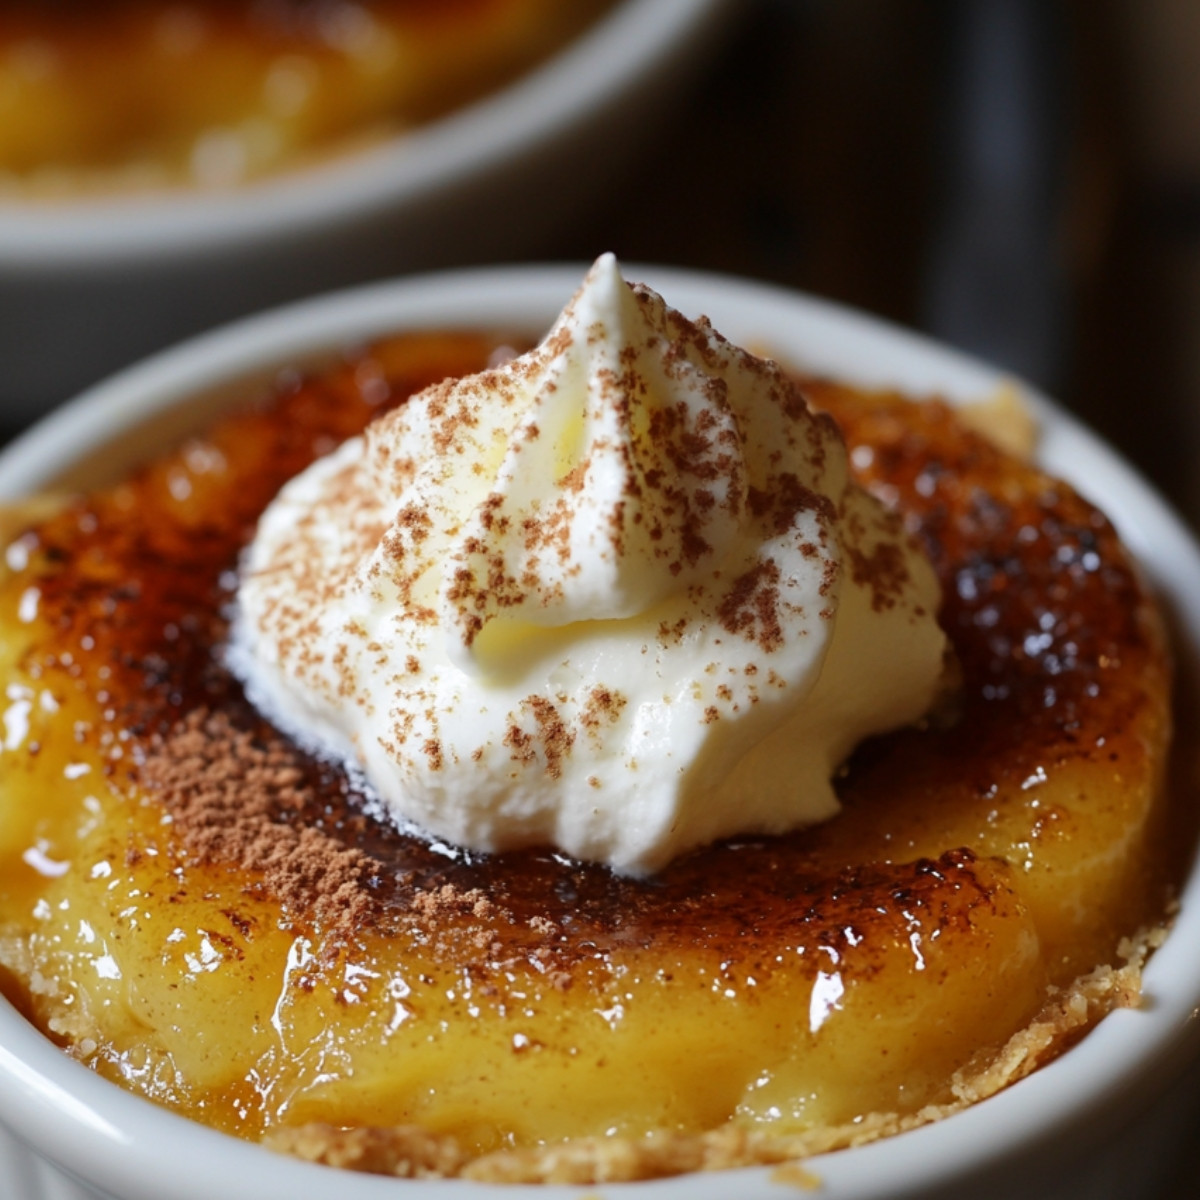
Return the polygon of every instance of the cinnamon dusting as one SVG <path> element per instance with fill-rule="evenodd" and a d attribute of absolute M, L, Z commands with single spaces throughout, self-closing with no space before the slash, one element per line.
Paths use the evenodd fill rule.
<path fill-rule="evenodd" d="M 141 782 L 172 816 L 178 838 L 199 863 L 230 863 L 260 879 L 288 911 L 351 930 L 369 915 L 368 881 L 383 869 L 381 864 L 356 848 L 346 846 L 316 829 L 287 823 L 283 816 L 312 800 L 303 790 L 303 775 L 288 744 L 277 736 L 259 737 L 234 727 L 226 714 L 197 708 L 165 735 L 151 738 L 140 773 Z"/>

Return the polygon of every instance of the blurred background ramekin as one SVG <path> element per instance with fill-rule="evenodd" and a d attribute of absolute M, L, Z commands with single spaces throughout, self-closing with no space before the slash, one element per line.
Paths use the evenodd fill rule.
<path fill-rule="evenodd" d="M 991 1200 L 1183 1200 L 1196 1174 L 1189 1133 L 1197 1117 L 1196 1063 L 1200 994 L 1200 869 L 1193 867 L 1173 932 L 1145 970 L 1146 1005 L 1114 1012 L 1066 1054 L 1013 1087 L 961 1114 L 896 1138 L 814 1160 L 808 1166 L 828 1200 L 882 1200 L 886 1197 Z M 95 484 L 167 439 L 183 435 L 239 396 L 252 397 L 284 364 L 315 363 L 390 331 L 448 328 L 543 332 L 584 273 L 580 266 L 460 272 L 403 280 L 338 294 L 266 314 L 205 336 L 130 369 L 60 409 L 0 454 L 0 501 L 67 484 Z M 59 1200 L 82 1195 L 129 1200 L 252 1200 L 303 1195 L 306 1200 L 558 1200 L 595 1195 L 596 1189 L 406 1182 L 350 1175 L 285 1159 L 195 1125 L 120 1090 L 69 1059 L 0 1000 L 0 1119 L 25 1149 L 0 1144 L 0 1187 L 24 1187 L 15 1200 Z M 706 313 L 733 340 L 766 348 L 794 365 L 869 385 L 888 385 L 965 400 L 988 397 L 1007 377 L 934 344 L 834 306 L 779 289 L 725 277 L 628 266 L 629 278 L 643 278 L 688 314 Z M 1163 595 L 1175 619 L 1181 678 L 1193 688 L 1200 659 L 1200 553 L 1178 519 L 1117 455 L 1051 403 L 1029 394 L 1042 428 L 1038 454 L 1044 465 L 1102 503 Z M 605 1187 L 605 1195 L 652 1200 L 769 1199 L 787 1192 L 765 1169 Z M 1183 710 L 1179 733 L 1189 784 L 1195 786 L 1195 711 Z M 93 1189 L 72 1190 L 58 1169 Z"/>
<path fill-rule="evenodd" d="M 410 269 L 521 258 L 590 259 L 607 248 L 631 258 L 734 273 L 823 295 L 930 334 L 1034 380 L 1119 446 L 1200 529 L 1200 31 L 1200 5 L 1186 0 L 634 0 L 623 0 L 610 18 L 628 55 L 605 90 L 573 51 L 565 71 L 627 116 L 609 123 L 583 166 L 590 191 L 567 170 L 513 208 L 500 188 L 495 202 L 463 199 L 456 186 L 420 207 L 441 228 L 461 204 L 483 216 L 440 245 L 396 220 L 375 227 L 422 252 Z M 20 283 L 0 286 L 0 438 L 11 436 L 45 407 L 154 345 L 174 306 L 217 309 L 202 324 L 252 307 L 254 256 L 194 249 L 197 299 L 170 291 L 168 265 L 146 269 L 153 286 L 120 286 L 121 270 L 98 263 L 77 302 L 69 302 L 72 265 L 62 257 L 38 279 L 29 272 L 39 241 L 28 230 L 0 244 Z M 698 38 L 639 78 L 672 102 L 624 105 L 615 98 L 626 78 L 657 53 L 654 35 L 664 20 L 698 26 Z M 58 372 L 77 382 L 59 391 L 37 381 L 34 317 L 49 310 L 54 330 L 42 380 Z M 281 264 L 277 299 L 311 289 L 297 261 Z M 486 189 L 495 175 L 497 148 L 468 138 L 491 165 L 473 175 Z M 374 251 L 373 276 L 404 265 L 383 241 Z M 573 131 L 574 101 L 555 127 L 563 142 L 587 146 Z M 127 341 L 102 341 L 128 306 Z M 99 346 L 91 375 L 84 349 Z"/>
<path fill-rule="evenodd" d="M 620 0 L 573 41 L 502 89 L 379 146 L 331 156 L 321 164 L 218 192 L 187 188 L 153 195 L 82 196 L 72 200 L 0 199 L 0 429 L 10 432 L 101 376 L 171 341 L 256 309 L 321 290 L 414 269 L 522 257 L 546 251 L 569 222 L 583 220 L 605 198 L 605 184 L 669 121 L 682 94 L 737 7 L 733 0 Z"/>

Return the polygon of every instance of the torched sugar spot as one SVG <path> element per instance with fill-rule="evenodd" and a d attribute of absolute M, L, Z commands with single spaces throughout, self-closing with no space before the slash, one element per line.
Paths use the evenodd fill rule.
<path fill-rule="evenodd" d="M 898 522 L 850 481 L 844 446 L 832 420 L 811 413 L 798 387 L 778 366 L 732 346 L 703 319 L 688 321 L 646 288 L 629 287 L 611 256 L 602 258 L 539 347 L 498 367 L 430 387 L 287 485 L 265 514 L 245 565 L 234 663 L 263 709 L 296 737 L 359 765 L 390 809 L 441 837 L 482 850 L 545 843 L 628 870 L 652 870 L 682 850 L 733 832 L 775 831 L 821 820 L 836 810 L 828 775 L 862 736 L 914 720 L 928 708 L 941 676 L 944 640 L 934 621 L 938 586 Z M 786 726 L 787 745 L 760 756 L 760 746 Z M 854 684 L 868 670 L 871 689 Z"/>

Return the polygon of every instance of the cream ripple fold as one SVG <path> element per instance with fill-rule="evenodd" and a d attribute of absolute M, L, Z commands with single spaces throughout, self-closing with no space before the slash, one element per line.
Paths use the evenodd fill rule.
<path fill-rule="evenodd" d="M 626 872 L 652 872 L 683 851 L 731 834 L 780 832 L 825 819 L 838 809 L 829 777 L 861 738 L 920 719 L 940 689 L 945 648 L 934 573 L 891 514 L 850 479 L 844 444 L 829 419 L 810 413 L 797 386 L 778 366 L 729 344 L 703 318 L 690 322 L 647 288 L 626 284 L 613 257 L 604 256 L 538 348 L 495 369 L 430 387 L 288 483 L 264 514 L 244 562 L 230 659 L 255 701 L 285 732 L 362 770 L 388 811 L 433 835 L 481 851 L 545 844 Z"/>

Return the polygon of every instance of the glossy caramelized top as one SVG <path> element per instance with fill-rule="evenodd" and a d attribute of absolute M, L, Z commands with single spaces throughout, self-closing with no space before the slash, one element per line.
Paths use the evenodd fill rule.
<path fill-rule="evenodd" d="M 784 838 L 739 840 L 705 849 L 640 882 L 545 850 L 476 857 L 375 821 L 354 781 L 283 740 L 250 707 L 220 658 L 239 555 L 260 511 L 286 478 L 424 383 L 484 366 L 500 338 L 422 335 L 391 340 L 321 375 L 287 378 L 251 412 L 232 415 L 130 479 L 78 502 L 13 543 L 1 617 L 31 630 L 18 667 L 32 690 L 80 698 L 95 716 L 75 725 L 74 739 L 132 815 L 106 802 L 113 839 L 102 875 L 115 913 L 125 885 L 140 909 L 149 855 L 166 854 L 156 901 L 195 905 L 228 948 L 217 957 L 255 1000 L 254 1049 L 217 1091 L 137 1076 L 117 1049 L 102 1069 L 203 1120 L 253 1133 L 278 1121 L 386 1122 L 418 1118 L 486 1148 L 611 1129 L 700 1128 L 737 1114 L 751 1121 L 845 1120 L 879 1107 L 913 1107 L 946 1094 L 949 1076 L 981 1047 L 999 1045 L 1036 1011 L 1045 989 L 1113 958 L 1117 941 L 1162 912 L 1168 677 L 1158 618 L 1108 521 L 1068 487 L 1000 453 L 937 402 L 918 404 L 812 382 L 810 396 L 842 423 L 859 474 L 903 511 L 928 548 L 944 585 L 942 615 L 963 672 L 954 713 L 860 747 L 840 781 L 844 812 L 825 825 Z M 390 981 L 414 1013 L 440 1024 L 428 1038 L 407 1018 L 372 1035 L 385 1045 L 416 1028 L 404 1064 L 493 1013 L 501 1055 L 570 1036 L 560 1066 L 591 1044 L 622 1087 L 573 1126 L 551 1090 L 538 1129 L 519 1128 L 528 1098 L 489 1076 L 501 1114 L 469 1119 L 383 1085 L 362 1099 L 371 1068 L 357 1061 L 359 1091 L 326 1104 L 330 1071 L 296 1085 L 288 1103 L 265 1081 L 288 1034 L 269 1004 L 330 988 L 314 1039 L 365 1019 L 348 999 L 350 978 Z M 73 858 L 69 833 L 57 825 L 36 844 L 0 837 L 0 930 L 22 924 L 60 880 L 45 862 Z M 279 929 L 305 950 L 304 972 L 270 984 L 253 957 Z M 646 1114 L 628 1116 L 660 1083 L 633 1080 L 657 1061 L 644 1040 L 665 1019 L 680 1039 Z M 702 1101 L 684 1077 L 715 1053 L 734 1092 Z M 35 775 L 43 747 L 11 736 L 8 759 Z M 8 990 L 36 1015 L 38 997 L 9 977 Z M 727 1024 L 732 1046 L 713 1050 L 713 1031 Z M 473 1034 L 460 1054 L 483 1063 Z"/>
<path fill-rule="evenodd" d="M 846 432 L 862 475 L 906 508 L 934 560 L 946 588 L 941 619 L 953 637 L 963 674 L 958 716 L 946 727 L 899 734 L 862 748 L 842 784 L 846 814 L 826 826 L 783 839 L 745 840 L 690 856 L 648 882 L 639 882 L 544 851 L 484 857 L 429 844 L 364 815 L 361 794 L 340 772 L 287 745 L 286 759 L 303 773 L 298 799 L 276 814 L 279 821 L 318 829 L 377 863 L 361 873 L 372 920 L 386 928 L 405 914 L 413 890 L 481 891 L 506 915 L 494 933 L 525 938 L 530 917 L 545 917 L 572 934 L 549 945 L 556 956 L 664 937 L 733 949 L 804 922 L 827 932 L 891 921 L 875 897 L 903 887 L 918 897 L 947 871 L 970 886 L 972 855 L 990 851 L 985 843 L 922 845 L 924 826 L 937 824 L 937 814 L 888 813 L 894 793 L 916 774 L 952 784 L 960 802 L 979 803 L 981 824 L 988 822 L 988 797 L 1021 789 L 1067 757 L 1115 763 L 1121 748 L 1107 746 L 1106 733 L 1129 726 L 1146 697 L 1134 665 L 1155 657 L 1158 632 L 1146 619 L 1141 586 L 1104 517 L 1067 487 L 1011 463 L 976 435 L 966 434 L 942 406 L 881 399 L 865 410 L 859 395 L 815 383 L 810 390 L 818 403 L 833 410 Z M 219 657 L 238 557 L 258 513 L 285 480 L 390 403 L 438 374 L 482 366 L 490 349 L 485 340 L 448 339 L 444 358 L 423 375 L 389 372 L 388 349 L 330 376 L 285 386 L 272 403 L 253 415 L 234 417 L 172 458 L 46 525 L 36 539 L 49 570 L 40 580 L 42 614 L 56 634 L 38 665 L 46 675 L 64 671 L 104 702 L 115 733 L 124 728 L 140 739 L 164 735 L 194 709 L 215 710 L 274 746 L 279 740 L 250 707 Z M 915 857 L 955 851 L 940 869 Z M 1034 824 L 1071 818 L 1043 812 Z"/>

